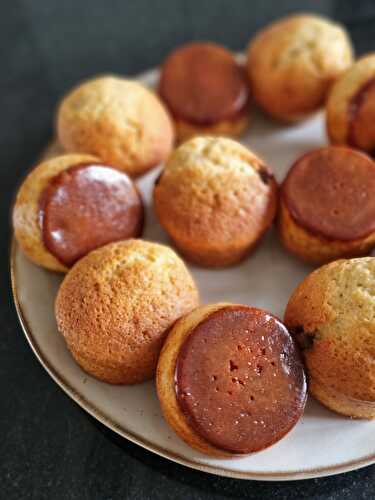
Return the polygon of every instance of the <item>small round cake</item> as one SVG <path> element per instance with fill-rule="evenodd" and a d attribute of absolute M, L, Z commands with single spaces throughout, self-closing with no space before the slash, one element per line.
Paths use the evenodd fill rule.
<path fill-rule="evenodd" d="M 62 100 L 57 113 L 57 132 L 59 141 L 67 152 L 76 152 L 92 154 L 98 156 L 105 164 L 113 165 L 123 170 L 133 177 L 145 172 L 162 162 L 167 158 L 173 146 L 174 136 L 172 123 L 166 110 L 156 95 L 137 82 L 113 76 L 103 76 L 88 81 L 75 88 Z"/>
<path fill-rule="evenodd" d="M 375 54 L 371 54 L 358 60 L 334 85 L 327 101 L 326 111 L 327 131 L 330 139 L 333 144 L 346 144 L 355 148 L 374 154 L 375 150 L 375 133 L 373 125 L 375 118 Z"/>
<path fill-rule="evenodd" d="M 363 153 L 345 147 L 331 146 L 318 149 L 304 155 L 294 163 L 281 187 L 280 206 L 278 221 L 280 238 L 287 249 L 305 261 L 313 263 L 324 263 L 342 257 L 352 257 L 366 255 L 375 245 L 375 163 Z"/>
<path fill-rule="evenodd" d="M 236 61 L 232 53 L 220 45 L 211 43 L 193 42 L 178 48 L 171 53 L 162 65 L 159 86 L 159 94 L 169 109 L 175 121 L 177 138 L 181 141 L 196 135 L 210 134 L 235 136 L 240 134 L 248 124 L 249 100 L 249 90 L 245 71 Z"/>
<path fill-rule="evenodd" d="M 35 263 L 51 270 L 64 272 L 78 260 L 92 250 L 113 241 L 137 237 L 142 234 L 144 214 L 143 204 L 139 191 L 126 173 L 103 164 L 98 158 L 87 155 L 71 154 L 55 157 L 43 162 L 31 171 L 19 189 L 13 211 L 13 224 L 16 238 L 23 252 Z"/>
<path fill-rule="evenodd" d="M 157 391 L 165 418 L 175 431 L 186 443 L 204 453 L 214 456 L 227 456 L 250 453 L 262 450 L 277 442 L 293 428 L 303 413 L 306 400 L 306 382 L 303 366 L 297 349 L 285 326 L 276 318 L 265 311 L 247 306 L 230 304 L 216 304 L 198 308 L 177 322 L 170 331 L 161 352 L 157 369 Z"/>
<path fill-rule="evenodd" d="M 258 33 L 250 43 L 248 51 L 247 68 L 253 94 L 256 101 L 264 110 L 272 116 L 283 121 L 297 121 L 318 110 L 324 103 L 328 92 L 333 82 L 352 64 L 353 58 L 352 46 L 348 35 L 343 27 L 324 18 L 314 15 L 303 14 L 290 16 L 275 22 Z"/>
<path fill-rule="evenodd" d="M 277 203 L 277 187 L 276 182 L 270 170 L 257 156 L 240 144 L 228 138 L 204 136 L 191 139 L 182 145 L 173 152 L 155 185 L 154 192 L 154 205 L 159 220 L 176 245 L 187 258 L 200 265 L 210 267 L 231 265 L 241 260 L 250 252 L 273 221 Z"/>
<path fill-rule="evenodd" d="M 199 305 L 198 292 L 191 276 L 181 259 L 169 247 L 140 240 L 128 240 L 109 244 L 92 252 L 78 262 L 67 274 L 61 285 L 56 299 L 55 310 L 58 329 L 63 336 L 70 351 L 81 368 L 94 377 L 112 384 L 134 384 L 150 379 L 154 374 L 160 349 L 167 329 L 179 318 Z"/>
<path fill-rule="evenodd" d="M 339 260 L 324 266 L 311 273 L 297 288 L 289 299 L 284 320 L 287 327 L 295 337 L 301 347 L 308 375 L 310 393 L 330 409 L 347 416 L 359 418 L 375 418 L 375 258 L 368 257 L 345 260 Z"/>

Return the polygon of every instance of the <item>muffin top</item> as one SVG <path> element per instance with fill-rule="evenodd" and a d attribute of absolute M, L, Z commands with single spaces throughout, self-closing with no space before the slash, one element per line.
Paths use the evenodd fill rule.
<path fill-rule="evenodd" d="M 113 76 L 103 76 L 88 81 L 75 88 L 62 100 L 57 113 L 57 131 L 59 140 L 66 150 L 90 153 L 98 156 L 105 162 L 122 169 L 131 175 L 138 175 L 164 160 L 171 150 L 174 136 L 171 122 L 167 112 L 162 104 L 155 94 L 137 82 Z"/>
<path fill-rule="evenodd" d="M 327 101 L 327 123 L 328 133 L 333 143 L 344 143 L 372 152 L 375 147 L 375 134 L 373 124 L 375 117 L 375 54 L 371 54 L 358 60 L 334 85 Z"/>
<path fill-rule="evenodd" d="M 198 293 L 192 278 L 182 260 L 169 247 L 140 240 L 127 240 L 122 242 L 112 243 L 92 252 L 77 262 L 66 276 L 58 292 L 55 309 L 59 331 L 63 334 L 70 349 L 82 356 L 95 360 L 97 364 L 104 366 L 125 366 L 129 372 L 130 382 L 143 380 L 151 376 L 155 367 L 165 330 L 182 315 L 194 308 L 198 303 Z"/>
<path fill-rule="evenodd" d="M 290 331 L 294 333 L 302 348 L 310 377 L 347 397 L 364 401 L 375 402 L 375 258 L 367 257 L 345 260 L 339 260 L 318 269 L 309 275 L 299 286 L 292 295 L 288 303 L 285 314 L 285 322 Z"/>
<path fill-rule="evenodd" d="M 268 226 L 272 220 L 275 212 L 276 183 L 271 172 L 257 156 L 240 144 L 228 138 L 206 136 L 193 138 L 176 149 L 170 157 L 156 184 L 154 194 L 157 213 L 163 215 L 163 224 L 181 241 L 194 239 L 209 240 L 212 245 L 219 247 L 234 238 L 248 240 L 249 232 L 259 233 L 260 229 Z"/>
<path fill-rule="evenodd" d="M 175 117 L 199 125 L 209 125 L 214 124 L 221 120 L 229 120 L 237 117 L 239 113 L 243 112 L 248 102 L 249 92 L 244 70 L 236 61 L 232 53 L 219 45 L 201 42 L 188 44 L 174 50 L 162 65 L 159 87 L 159 93 Z"/>
<path fill-rule="evenodd" d="M 193 328 L 181 346 L 177 359 L 175 377 L 176 396 L 179 405 L 189 423 L 197 433 L 218 448 L 234 453 L 249 453 L 266 448 L 285 435 L 293 426 L 301 415 L 306 401 L 306 382 L 302 363 L 299 354 L 289 333 L 283 324 L 276 318 L 262 310 L 240 305 L 228 305 L 220 308 L 207 316 Z"/>
<path fill-rule="evenodd" d="M 371 158 L 364 154 L 350 148 L 330 146 L 316 150 L 306 154 L 296 161 L 290 170 L 281 188 L 281 196 L 292 217 L 299 225 L 320 236 L 334 240 L 348 241 L 366 237 L 375 230 L 375 164 Z"/>
<path fill-rule="evenodd" d="M 267 95 L 269 102 L 266 109 L 274 107 L 275 114 L 280 112 L 297 113 L 307 113 L 317 108 L 322 104 L 331 83 L 345 70 L 350 66 L 353 57 L 351 43 L 345 31 L 341 26 L 319 16 L 303 14 L 291 16 L 275 22 L 258 33 L 250 43 L 248 53 L 248 70 L 254 89 L 255 95 Z"/>

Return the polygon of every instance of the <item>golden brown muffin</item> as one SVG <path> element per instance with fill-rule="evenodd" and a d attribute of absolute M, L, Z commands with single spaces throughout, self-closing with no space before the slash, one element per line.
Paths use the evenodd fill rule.
<path fill-rule="evenodd" d="M 172 328 L 165 342 L 159 358 L 156 378 L 158 395 L 165 418 L 179 436 L 189 445 L 208 455 L 222 457 L 259 451 L 273 445 L 292 429 L 302 415 L 306 400 L 306 382 L 302 362 L 292 338 L 283 324 L 276 318 L 265 311 L 247 306 L 230 304 L 215 304 L 198 308 L 178 321 Z"/>
<path fill-rule="evenodd" d="M 90 251 L 112 241 L 141 236 L 144 213 L 142 200 L 138 190 L 126 173 L 102 164 L 98 158 L 89 155 L 71 154 L 52 158 L 41 163 L 29 173 L 18 191 L 13 211 L 13 224 L 16 238 L 22 250 L 34 263 L 51 270 L 65 272 L 77 260 Z"/>
<path fill-rule="evenodd" d="M 58 138 L 62 145 L 67 151 L 93 154 L 99 157 L 106 163 L 120 168 L 132 176 L 136 176 L 149 170 L 167 158 L 173 145 L 174 135 L 172 124 L 167 111 L 155 94 L 137 82 L 113 76 L 103 76 L 88 81 L 75 88 L 62 100 L 57 113 L 57 130 Z"/>
<path fill-rule="evenodd" d="M 250 43 L 248 51 L 247 68 L 253 94 L 256 101 L 267 113 L 276 118 L 286 122 L 296 121 L 304 118 L 309 114 L 316 111 L 323 105 L 332 83 L 352 64 L 353 56 L 352 46 L 348 35 L 343 27 L 324 18 L 315 15 L 304 14 L 290 16 L 273 23 L 258 33 Z"/>
<path fill-rule="evenodd" d="M 240 144 L 228 138 L 206 136 L 193 138 L 179 147 L 171 156 L 155 185 L 154 192 L 154 205 L 159 220 L 177 246 L 188 259 L 203 266 L 223 266 L 233 264 L 245 257 L 256 244 L 272 222 L 275 214 L 277 201 L 277 185 L 271 172 L 257 156 Z"/>
<path fill-rule="evenodd" d="M 197 306 L 199 302 L 198 292 L 192 278 L 184 264 L 171 249 L 165 246 L 140 240 L 128 240 L 110 244 L 92 252 L 82 259 L 69 271 L 61 285 L 56 299 L 55 310 L 58 329 L 64 337 L 68 347 L 78 364 L 89 374 L 101 380 L 114 384 L 134 384 L 150 379 L 154 374 L 160 349 L 167 329 L 181 316 L 187 313 Z"/>
<path fill-rule="evenodd" d="M 332 143 L 337 144 L 347 144 L 354 147 L 374 154 L 375 146 L 375 134 L 373 125 L 375 118 L 375 54 L 371 54 L 360 59 L 348 70 L 344 74 L 334 85 L 327 101 L 326 113 L 327 127 L 327 132 Z"/>
<path fill-rule="evenodd" d="M 281 187 L 280 194 L 280 206 L 278 220 L 279 235 L 285 247 L 303 260 L 312 263 L 324 263 L 342 257 L 353 257 L 367 254 L 375 245 L 375 164 L 371 158 L 364 154 L 350 148 L 329 146 L 315 150 L 304 155 L 294 163 Z"/>
<path fill-rule="evenodd" d="M 249 103 L 249 91 L 245 71 L 236 61 L 233 54 L 225 48 L 214 43 L 194 42 L 175 49 L 167 58 L 161 68 L 159 87 L 159 93 L 174 118 L 178 141 L 183 141 L 195 135 L 224 135 L 237 136 L 245 129 L 248 123 Z"/>
<path fill-rule="evenodd" d="M 308 374 L 310 393 L 330 409 L 348 416 L 359 418 L 375 418 L 375 258 L 368 257 L 348 260 L 340 260 L 324 266 L 311 273 L 297 288 L 289 300 L 285 314 L 285 324 L 294 335 L 301 347 Z"/>

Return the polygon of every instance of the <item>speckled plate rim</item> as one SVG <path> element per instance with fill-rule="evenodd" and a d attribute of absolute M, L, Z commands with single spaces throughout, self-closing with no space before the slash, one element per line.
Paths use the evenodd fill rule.
<path fill-rule="evenodd" d="M 114 432 L 134 443 L 162 457 L 193 469 L 221 476 L 240 479 L 272 481 L 280 481 L 310 479 L 338 474 L 355 470 L 375 463 L 375 454 L 371 454 L 360 459 L 341 463 L 330 466 L 299 471 L 299 470 L 284 472 L 275 471 L 262 473 L 249 471 L 241 472 L 228 468 L 220 468 L 195 462 L 159 446 L 156 446 L 139 435 L 131 432 L 124 426 L 118 425 L 107 415 L 96 407 L 94 402 L 87 400 L 84 395 L 78 392 L 68 383 L 63 374 L 58 372 L 51 361 L 44 355 L 34 335 L 19 299 L 16 275 L 16 258 L 17 244 L 13 236 L 10 247 L 10 270 L 12 294 L 18 318 L 24 334 L 37 359 L 55 382 L 67 395 L 89 414 Z"/>

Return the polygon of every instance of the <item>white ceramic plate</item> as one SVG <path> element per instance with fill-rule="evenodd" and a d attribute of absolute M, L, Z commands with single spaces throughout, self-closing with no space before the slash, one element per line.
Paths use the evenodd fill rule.
<path fill-rule="evenodd" d="M 352 470 L 375 462 L 375 422 L 355 421 L 336 415 L 309 397 L 305 414 L 293 431 L 273 447 L 249 457 L 223 460 L 209 458 L 191 449 L 176 436 L 163 419 L 152 382 L 130 387 L 111 386 L 96 380 L 82 372 L 73 360 L 56 328 L 53 310 L 54 299 L 62 276 L 41 269 L 29 262 L 13 243 L 11 268 L 14 298 L 23 330 L 37 358 L 60 387 L 83 408 L 102 423 L 121 435 L 145 448 L 176 462 L 201 470 L 219 475 L 250 479 L 277 480 L 301 479 L 329 475 Z M 275 231 L 271 230 L 254 254 L 239 266 L 223 270 L 205 270 L 190 266 L 201 292 L 203 302 L 231 301 L 265 308 L 282 318 L 289 295 L 295 287 L 311 269 L 285 253 L 277 239 Z M 260 154 L 273 169 L 280 182 L 292 162 L 303 153 L 326 143 L 323 117 L 319 115 L 299 125 L 284 127 L 268 122 L 264 117 L 254 116 L 243 142 Z M 151 197 L 153 182 L 158 172 L 153 170 L 138 182 L 147 206 L 147 223 L 144 237 L 154 241 L 169 242 L 152 212 Z M 150 71 L 139 78 L 148 85 L 153 85 L 157 78 L 157 71 Z"/>

